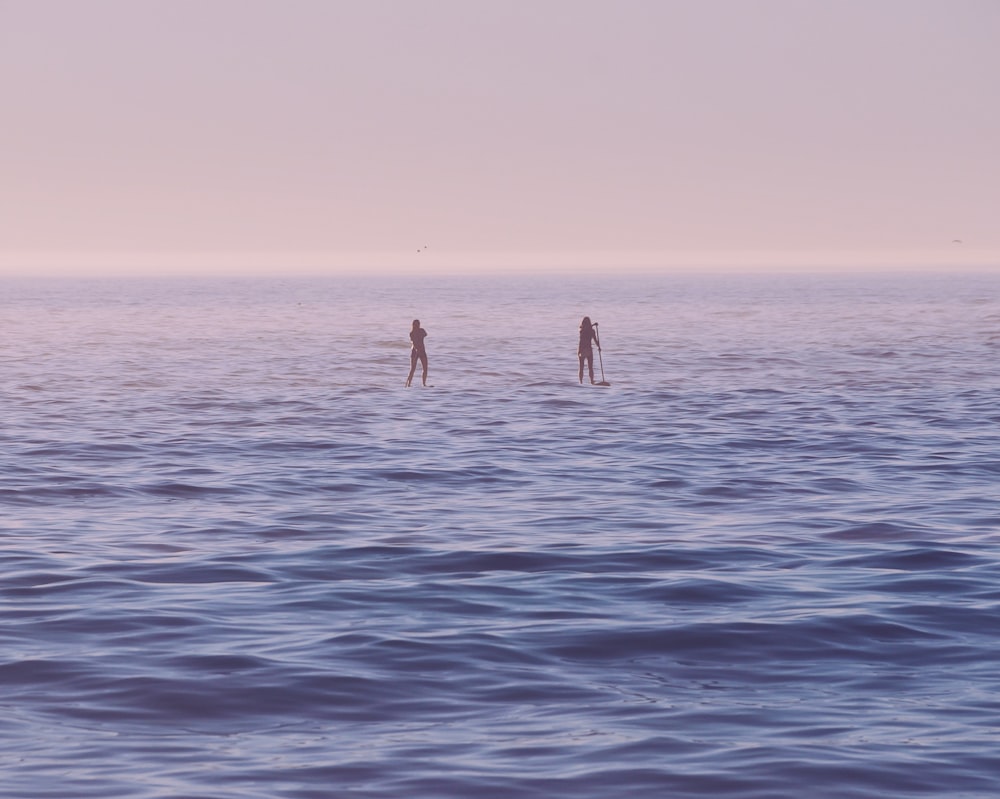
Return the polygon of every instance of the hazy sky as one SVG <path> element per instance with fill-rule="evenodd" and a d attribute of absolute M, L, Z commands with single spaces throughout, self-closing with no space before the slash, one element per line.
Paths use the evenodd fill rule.
<path fill-rule="evenodd" d="M 669 262 L 765 253 L 794 263 L 803 253 L 882 253 L 889 257 L 1000 260 L 1000 0 L 0 0 L 0 270 L 45 261 L 96 263 L 108 253 L 154 252 L 162 265 L 181 253 L 310 253 L 315 263 L 340 263 L 338 253 L 379 253 L 406 266 L 451 257 L 496 264 L 532 253 L 567 254 L 584 262 Z"/>

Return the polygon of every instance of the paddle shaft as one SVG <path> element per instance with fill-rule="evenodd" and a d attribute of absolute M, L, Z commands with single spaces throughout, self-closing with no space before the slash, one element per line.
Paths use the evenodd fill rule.
<path fill-rule="evenodd" d="M 599 361 L 602 380 L 602 383 L 606 383 L 606 381 L 603 369 L 603 362 L 602 351 L 599 336 L 598 324 L 595 322 L 594 327 L 595 339 L 598 347 L 599 355 Z"/>

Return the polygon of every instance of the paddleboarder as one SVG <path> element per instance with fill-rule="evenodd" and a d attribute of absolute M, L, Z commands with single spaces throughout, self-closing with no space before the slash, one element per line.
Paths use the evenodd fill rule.
<path fill-rule="evenodd" d="M 579 381 L 582 385 L 585 361 L 589 370 L 590 383 L 595 385 L 592 343 L 596 343 L 600 352 L 600 345 L 596 334 L 595 327 L 588 316 L 584 316 L 579 329 L 579 344 L 578 348 L 579 370 Z"/>
<path fill-rule="evenodd" d="M 427 384 L 428 366 L 428 359 L 424 341 L 428 334 L 420 325 L 420 319 L 414 319 L 409 336 L 411 343 L 410 359 L 411 363 L 409 374 L 406 381 L 406 387 L 410 387 L 416 368 L 418 361 L 422 364 L 422 383 L 425 388 Z"/>

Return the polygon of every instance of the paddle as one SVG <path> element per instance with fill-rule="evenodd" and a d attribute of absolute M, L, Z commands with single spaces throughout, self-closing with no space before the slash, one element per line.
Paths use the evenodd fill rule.
<path fill-rule="evenodd" d="M 596 342 L 598 347 L 600 368 L 602 380 L 594 385 L 609 386 L 611 385 L 605 378 L 603 367 L 602 351 L 599 337 L 598 324 L 599 323 L 595 322 L 593 324 Z"/>

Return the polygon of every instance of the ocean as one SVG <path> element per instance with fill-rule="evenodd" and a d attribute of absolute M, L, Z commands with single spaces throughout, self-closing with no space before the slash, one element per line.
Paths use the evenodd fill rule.
<path fill-rule="evenodd" d="M 0 284 L 0 795 L 6 799 L 459 799 L 482 797 L 529 799 L 996 797 L 1000 787 L 1000 276 L 989 274 L 883 274 L 875 275 L 554 276 L 401 278 L 3 280 Z M 577 382 L 577 327 L 585 314 L 600 322 L 599 387 Z M 405 388 L 412 319 L 428 330 L 429 388 Z"/>

